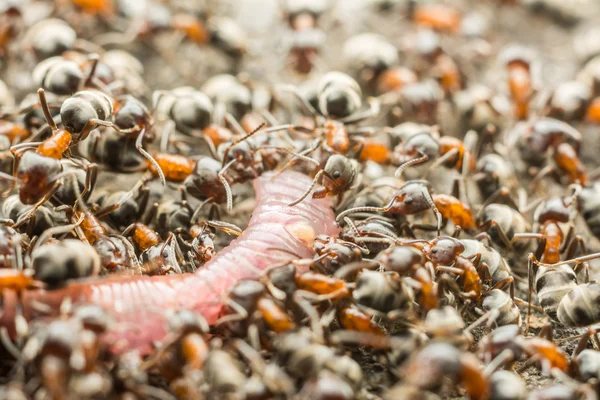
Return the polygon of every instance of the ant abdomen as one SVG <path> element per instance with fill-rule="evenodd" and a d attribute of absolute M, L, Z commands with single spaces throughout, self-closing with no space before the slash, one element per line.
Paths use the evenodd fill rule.
<path fill-rule="evenodd" d="M 597 323 L 600 319 L 600 309 L 598 306 L 600 303 L 600 283 L 596 282 L 578 285 L 571 289 L 569 293 L 563 296 L 558 306 L 556 314 L 557 319 L 566 326 L 585 326 Z"/>

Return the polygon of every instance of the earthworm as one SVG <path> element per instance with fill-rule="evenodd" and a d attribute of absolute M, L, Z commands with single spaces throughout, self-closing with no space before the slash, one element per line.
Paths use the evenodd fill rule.
<path fill-rule="evenodd" d="M 116 353 L 130 349 L 148 350 L 151 343 L 162 338 L 166 334 L 165 319 L 166 311 L 174 309 L 192 309 L 202 314 L 209 324 L 214 324 L 218 318 L 225 298 L 232 286 L 240 280 L 256 278 L 265 268 L 281 261 L 287 251 L 303 257 L 311 257 L 314 238 L 320 234 L 336 235 L 338 231 L 329 200 L 309 198 L 296 206 L 288 207 L 289 203 L 300 196 L 311 183 L 311 178 L 296 172 L 286 172 L 276 177 L 270 172 L 254 180 L 257 203 L 248 225 L 242 234 L 195 273 L 153 277 L 145 276 L 116 277 L 84 282 L 75 282 L 57 290 L 30 290 L 22 294 L 23 313 L 28 320 L 46 315 L 42 310 L 51 308 L 55 314 L 65 298 L 70 297 L 73 303 L 91 303 L 101 305 L 115 316 L 115 328 L 106 334 L 106 341 Z M 8 292 L 4 296 L 3 312 L 0 323 L 12 332 L 17 301 L 14 293 Z"/>

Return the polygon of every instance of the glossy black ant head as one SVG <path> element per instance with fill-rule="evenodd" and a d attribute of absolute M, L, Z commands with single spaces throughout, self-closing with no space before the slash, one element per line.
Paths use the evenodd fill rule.
<path fill-rule="evenodd" d="M 79 135 L 87 134 L 93 126 L 91 121 L 95 119 L 105 121 L 113 114 L 113 102 L 108 96 L 101 92 L 96 90 L 84 90 L 77 93 L 65 100 L 62 105 L 60 111 L 61 118 L 65 129 L 73 135 L 75 141 L 79 139 Z"/>
<path fill-rule="evenodd" d="M 552 197 L 541 204 L 537 207 L 534 213 L 534 220 L 541 224 L 547 221 L 554 221 L 564 223 L 569 222 L 571 216 L 574 211 L 574 207 L 565 203 L 565 199 L 558 197 Z"/>
<path fill-rule="evenodd" d="M 323 185 L 332 192 L 337 193 L 348 189 L 353 183 L 357 173 L 357 168 L 356 163 L 342 155 L 336 154 L 331 156 L 330 156 L 325 165 L 324 172 Z"/>
<path fill-rule="evenodd" d="M 440 237 L 432 240 L 423 250 L 424 253 L 429 259 L 438 264 L 445 265 L 451 265 L 461 253 L 465 252 L 465 246 L 460 240 L 450 237 Z"/>
<path fill-rule="evenodd" d="M 241 120 L 252 108 L 252 94 L 249 88 L 242 84 L 238 79 L 231 75 L 225 74 L 215 76 L 210 79 L 203 85 L 201 90 L 216 104 L 221 104 L 225 106 L 225 110 L 233 116 L 237 120 Z"/>
<path fill-rule="evenodd" d="M 221 203 L 225 201 L 227 197 L 226 190 L 223 185 L 219 180 L 218 175 L 222 168 L 222 164 L 210 157 L 201 157 L 197 162 L 192 174 L 185 179 L 183 185 L 187 193 L 193 197 L 203 201 L 211 197 L 215 203 Z"/>
<path fill-rule="evenodd" d="M 210 125 L 213 111 L 213 105 L 208 96 L 201 92 L 197 91 L 192 91 L 181 95 L 178 95 L 170 108 L 169 114 L 171 119 L 175 122 L 176 129 L 182 133 L 189 134 L 195 131 L 200 131 Z"/>
<path fill-rule="evenodd" d="M 32 205 L 43 199 L 44 196 L 49 193 L 52 188 L 55 184 L 54 178 L 62 171 L 62 166 L 59 160 L 52 158 L 40 155 L 33 151 L 28 151 L 23 154 L 20 160 L 17 170 L 17 178 L 21 180 L 19 191 L 19 197 L 22 203 L 28 205 Z"/>
<path fill-rule="evenodd" d="M 71 95 L 77 91 L 81 86 L 84 76 L 79 66 L 76 62 L 64 59 L 63 57 L 53 57 L 43 61 L 36 66 L 33 72 L 33 78 L 36 86 L 41 87 L 50 92 L 60 95 Z"/>
<path fill-rule="evenodd" d="M 39 60 L 43 60 L 54 56 L 58 56 L 69 50 L 74 46 L 77 39 L 77 35 L 75 31 L 69 24 L 62 20 L 58 19 L 45 19 L 30 28 L 26 35 L 26 40 Z"/>
<path fill-rule="evenodd" d="M 147 126 L 151 119 L 149 110 L 146 107 L 141 101 L 132 96 L 127 95 L 123 98 L 118 99 L 116 108 L 113 119 L 115 125 L 122 129 L 132 129 L 137 126 L 140 129 Z"/>
<path fill-rule="evenodd" d="M 358 111 L 362 104 L 362 93 L 359 86 L 356 81 L 346 74 L 339 72 L 329 72 L 322 77 L 319 82 L 319 108 L 322 114 L 335 119 L 339 119 L 347 117 Z"/>

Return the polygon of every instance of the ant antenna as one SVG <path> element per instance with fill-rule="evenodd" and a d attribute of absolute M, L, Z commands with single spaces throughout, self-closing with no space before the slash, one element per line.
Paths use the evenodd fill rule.
<path fill-rule="evenodd" d="M 236 160 L 235 159 L 230 161 L 227 165 L 225 165 L 217 175 L 217 177 L 219 180 L 223 185 L 226 191 L 227 201 L 227 208 L 228 212 L 232 212 L 232 204 L 233 202 L 232 197 L 232 193 L 231 188 L 224 175 L 224 172 L 236 162 Z"/>
<path fill-rule="evenodd" d="M 228 157 L 229 151 L 236 145 L 246 140 L 255 134 L 263 128 L 266 124 L 267 123 L 261 123 L 260 125 L 251 132 L 239 139 L 230 144 L 226 149 L 223 156 L 222 166 L 225 167 L 225 163 Z"/>
<path fill-rule="evenodd" d="M 50 113 L 49 108 L 45 94 L 45 92 L 43 88 L 41 88 L 37 91 L 40 104 L 45 118 L 48 124 L 51 128 L 54 131 L 58 130 L 57 129 L 56 123 L 55 123 L 51 114 Z"/>
<path fill-rule="evenodd" d="M 290 207 L 294 206 L 300 203 L 311 193 L 318 181 L 324 173 L 324 171 L 320 170 L 315 176 L 310 186 L 301 197 L 291 203 L 288 204 L 289 208 Z"/>
<path fill-rule="evenodd" d="M 146 130 L 144 126 L 138 135 L 136 139 L 135 145 L 137 149 L 152 165 L 156 170 L 159 176 L 160 181 L 162 186 L 166 186 L 166 179 L 164 173 L 162 169 L 158 163 L 143 147 L 143 140 Z"/>
<path fill-rule="evenodd" d="M 420 152 L 419 153 L 423 155 L 422 156 L 407 161 L 403 163 L 397 168 L 395 172 L 395 177 L 400 178 L 404 170 L 414 165 L 417 165 L 428 161 L 429 160 L 429 156 Z"/>

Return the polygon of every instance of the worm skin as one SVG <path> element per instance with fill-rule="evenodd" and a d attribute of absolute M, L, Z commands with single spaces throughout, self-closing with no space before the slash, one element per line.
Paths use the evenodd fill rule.
<path fill-rule="evenodd" d="M 114 329 L 107 333 L 106 341 L 116 353 L 135 348 L 143 352 L 148 351 L 152 342 L 165 336 L 165 312 L 172 309 L 190 309 L 201 313 L 211 325 L 217 320 L 225 298 L 233 285 L 240 280 L 256 278 L 265 268 L 281 261 L 286 254 L 273 248 L 290 251 L 304 258 L 312 256 L 312 245 L 315 237 L 320 234 L 337 235 L 338 231 L 329 199 L 313 199 L 309 197 L 299 204 L 292 207 L 286 206 L 300 196 L 310 186 L 311 181 L 307 176 L 294 172 L 286 172 L 271 181 L 273 174 L 266 174 L 254 181 L 257 202 L 248 226 L 241 235 L 195 273 L 165 276 L 110 277 L 97 281 L 77 282 L 54 291 L 36 290 L 23 293 L 23 311 L 26 318 L 30 319 L 49 315 L 41 310 L 50 307 L 56 313 L 62 301 L 69 296 L 74 303 L 92 303 L 100 305 L 111 312 L 115 319 Z M 14 333 L 14 315 L 16 308 L 16 295 L 10 291 L 4 294 L 3 314 L 0 318 L 0 324 Z"/>

